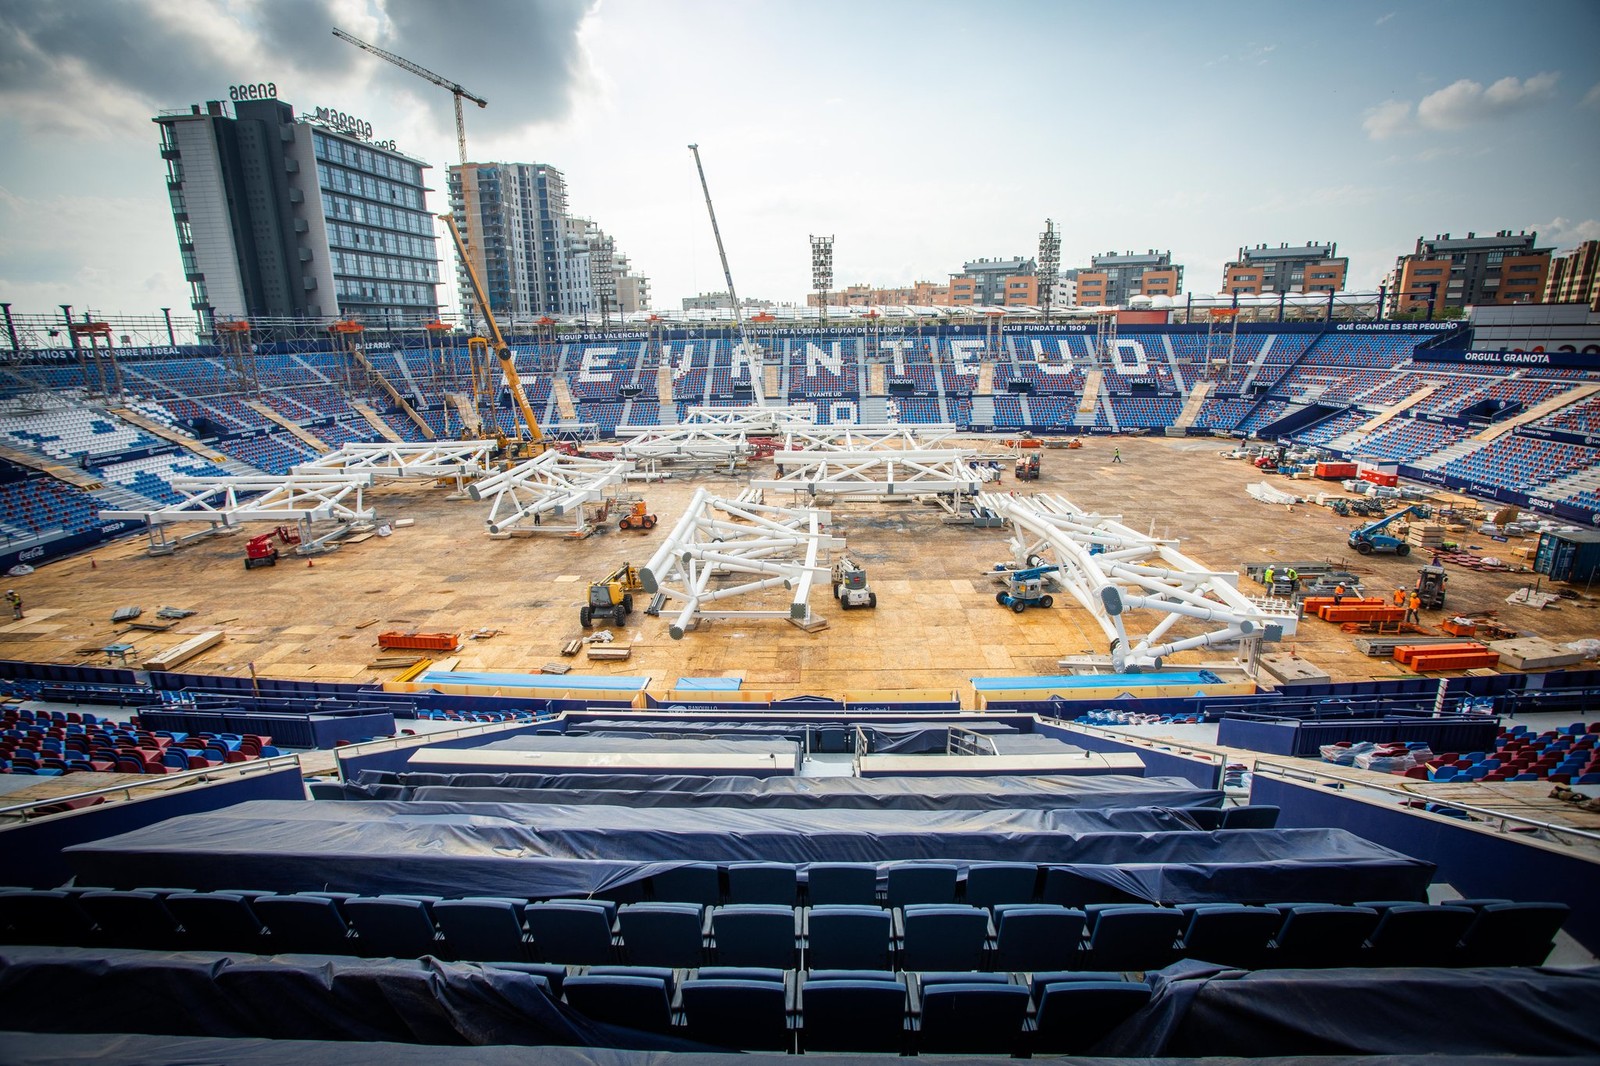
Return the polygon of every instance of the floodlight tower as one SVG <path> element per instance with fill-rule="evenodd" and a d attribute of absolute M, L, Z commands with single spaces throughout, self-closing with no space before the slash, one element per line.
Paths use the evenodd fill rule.
<path fill-rule="evenodd" d="M 1061 240 L 1052 220 L 1046 219 L 1046 229 L 1040 236 L 1038 255 L 1038 272 L 1040 283 L 1040 302 L 1045 323 L 1049 322 L 1055 287 L 1059 274 Z"/>
<path fill-rule="evenodd" d="M 826 237 L 811 235 L 813 289 L 817 292 L 820 319 L 821 325 L 826 325 L 827 298 L 833 283 L 833 249 L 834 237 L 830 235 Z"/>

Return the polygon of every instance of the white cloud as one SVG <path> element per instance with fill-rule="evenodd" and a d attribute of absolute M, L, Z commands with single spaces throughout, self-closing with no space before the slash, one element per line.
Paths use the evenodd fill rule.
<path fill-rule="evenodd" d="M 1387 101 L 1367 110 L 1363 120 L 1363 127 L 1372 140 L 1383 140 L 1400 135 L 1413 129 L 1412 106 L 1409 101 Z"/>
<path fill-rule="evenodd" d="M 1399 12 L 1391 11 L 1375 19 L 1374 26 L 1380 26 L 1395 18 Z"/>
<path fill-rule="evenodd" d="M 1571 248 L 1582 242 L 1590 240 L 1600 240 L 1600 220 L 1590 218 L 1577 223 L 1564 217 L 1559 216 L 1547 222 L 1526 227 L 1540 233 L 1540 244 L 1555 245 L 1559 249 Z"/>
<path fill-rule="evenodd" d="M 1462 79 L 1423 98 L 1417 107 L 1417 117 L 1422 125 L 1431 129 L 1450 130 L 1459 129 L 1534 106 L 1553 96 L 1558 73 L 1544 72 L 1524 79 L 1509 76 L 1499 79 L 1486 88 L 1481 83 L 1468 79 Z"/>
<path fill-rule="evenodd" d="M 1580 102 L 1580 106 L 1595 110 L 1600 110 L 1600 83 L 1597 83 L 1589 89 Z"/>

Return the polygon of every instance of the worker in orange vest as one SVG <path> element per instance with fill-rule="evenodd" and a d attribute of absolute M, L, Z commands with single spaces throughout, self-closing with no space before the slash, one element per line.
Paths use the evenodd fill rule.
<path fill-rule="evenodd" d="M 1337 585 L 1333 595 L 1333 606 L 1339 606 L 1346 593 L 1346 588 L 1342 582 Z"/>
<path fill-rule="evenodd" d="M 1420 595 L 1413 591 L 1410 595 L 1408 603 L 1408 609 L 1406 617 L 1406 621 L 1416 623 L 1420 622 L 1419 613 L 1419 609 L 1421 605 L 1421 600 Z"/>
<path fill-rule="evenodd" d="M 1402 587 L 1398 587 L 1394 590 L 1393 599 L 1394 607 L 1404 607 L 1406 603 L 1406 590 Z"/>

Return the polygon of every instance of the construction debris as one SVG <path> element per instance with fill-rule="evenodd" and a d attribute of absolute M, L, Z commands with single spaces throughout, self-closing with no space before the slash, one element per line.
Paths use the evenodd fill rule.
<path fill-rule="evenodd" d="M 161 619 L 180 619 L 192 616 L 198 612 L 193 610 L 162 606 L 156 611 L 156 616 Z"/>
<path fill-rule="evenodd" d="M 564 656 L 576 656 L 583 646 L 584 640 L 575 638 L 564 644 L 559 653 Z"/>
<path fill-rule="evenodd" d="M 142 612 L 142 608 L 138 606 L 127 606 L 116 609 L 111 617 L 112 623 L 129 622 L 141 616 Z"/>
<path fill-rule="evenodd" d="M 1264 503 L 1278 505 L 1290 505 L 1301 502 L 1303 497 L 1282 491 L 1267 482 L 1263 481 L 1247 486 L 1246 491 L 1250 496 Z"/>
<path fill-rule="evenodd" d="M 199 655 L 223 641 L 225 633 L 220 630 L 212 630 L 200 634 L 157 654 L 145 657 L 145 667 L 152 670 L 169 670 Z"/>
<path fill-rule="evenodd" d="M 367 669 L 407 669 L 416 665 L 423 659 L 419 656 L 380 656 L 367 664 Z"/>
<path fill-rule="evenodd" d="M 631 646 L 613 647 L 600 647 L 592 646 L 587 650 L 587 656 L 591 660 L 621 661 L 631 657 Z"/>
<path fill-rule="evenodd" d="M 1555 594 L 1537 591 L 1528 586 L 1518 590 L 1506 598 L 1506 604 L 1529 607 L 1541 610 L 1559 601 L 1561 597 Z"/>
<path fill-rule="evenodd" d="M 540 667 L 538 672 L 542 674 L 563 675 L 571 671 L 571 666 L 567 664 L 557 663 L 547 663 Z M 573 650 L 575 655 L 576 649 Z"/>

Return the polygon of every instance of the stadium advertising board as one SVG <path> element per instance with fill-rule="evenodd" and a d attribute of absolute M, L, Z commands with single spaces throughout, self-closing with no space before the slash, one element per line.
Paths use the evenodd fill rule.
<path fill-rule="evenodd" d="M 1416 362 L 1448 363 L 1459 365 L 1478 365 L 1496 367 L 1538 367 L 1562 369 L 1600 369 L 1600 353 L 1516 351 L 1473 351 L 1424 349 L 1420 348 L 1412 355 Z"/>

